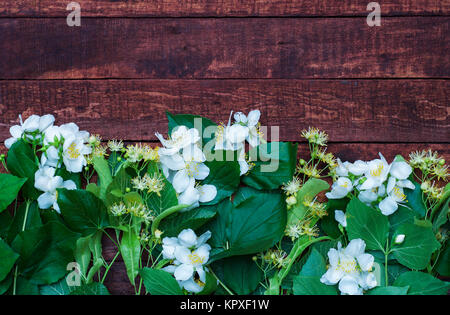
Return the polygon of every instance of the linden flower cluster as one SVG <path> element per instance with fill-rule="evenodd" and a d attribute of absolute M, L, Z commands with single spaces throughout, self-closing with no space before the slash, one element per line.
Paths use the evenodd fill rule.
<path fill-rule="evenodd" d="M 404 189 L 415 189 L 414 184 L 408 179 L 412 172 L 411 166 L 406 161 L 393 161 L 390 165 L 380 152 L 380 159 L 376 159 L 367 162 L 359 160 L 353 163 L 347 162 L 342 163 L 338 158 L 338 166 L 336 170 L 337 179 L 333 183 L 331 191 L 326 193 L 327 199 L 341 199 L 354 192 L 361 201 L 370 206 L 375 206 L 386 216 L 393 214 L 398 209 L 399 205 L 404 205 L 407 201 Z"/>
<path fill-rule="evenodd" d="M 267 253 L 261 254 L 261 259 L 268 264 L 273 266 L 279 269 L 284 268 L 288 265 L 290 260 L 289 261 L 288 255 L 285 251 L 278 249 L 271 249 L 266 252 Z"/>
<path fill-rule="evenodd" d="M 129 214 L 137 218 L 141 218 L 147 224 L 155 220 L 155 216 L 152 210 L 148 209 L 145 205 L 136 202 L 126 205 L 122 202 L 118 203 L 114 203 L 109 209 L 112 215 L 117 217 L 121 217 L 127 214 Z"/>
<path fill-rule="evenodd" d="M 293 178 L 293 179 L 282 186 L 282 189 L 285 193 L 287 195 L 286 202 L 288 209 L 293 208 L 291 207 L 297 203 L 296 195 L 302 186 L 302 185 L 301 181 L 296 177 Z"/>
<path fill-rule="evenodd" d="M 159 154 L 158 156 L 159 147 L 155 147 L 154 149 L 148 145 L 144 144 L 136 144 L 134 145 L 130 145 L 126 147 L 125 153 L 125 157 L 128 162 L 134 163 L 138 163 L 142 161 L 146 162 L 151 161 L 159 161 Z M 114 150 L 118 148 L 116 147 L 121 145 L 116 143 L 111 143 L 110 146 L 113 146 Z"/>
<path fill-rule="evenodd" d="M 311 158 L 308 162 L 303 159 L 299 159 L 299 163 L 297 166 L 297 173 L 309 178 L 321 178 L 323 173 L 328 169 L 330 175 L 333 175 L 333 170 L 337 165 L 336 160 L 333 154 L 326 152 L 326 148 L 328 139 L 328 135 L 324 132 L 318 129 L 313 127 L 309 127 L 309 129 L 301 131 L 301 136 L 307 140 L 309 146 Z M 324 167 L 320 169 L 321 162 Z"/>
<path fill-rule="evenodd" d="M 162 177 L 158 174 L 151 176 L 147 173 L 143 176 L 139 176 L 135 178 L 132 179 L 131 183 L 133 186 L 133 188 L 139 191 L 146 191 L 149 193 L 155 193 L 159 196 L 161 196 L 160 192 L 163 190 L 164 186 L 164 182 Z"/>
<path fill-rule="evenodd" d="M 422 182 L 421 187 L 422 191 L 427 195 L 427 201 L 432 205 L 443 197 L 444 187 L 439 187 L 438 181 L 448 182 L 447 181 L 449 177 L 448 167 L 443 158 L 438 156 L 438 152 L 429 151 L 419 151 L 413 152 L 409 155 L 410 159 L 410 164 L 414 169 L 414 174 L 417 179 Z"/>
<path fill-rule="evenodd" d="M 43 192 L 38 199 L 38 204 L 41 209 L 47 209 L 52 208 L 59 212 L 59 207 L 57 203 L 57 189 L 62 188 L 72 190 L 77 188 L 75 183 L 72 180 L 64 181 L 62 177 L 56 175 L 58 170 L 63 167 L 69 172 L 74 173 L 80 173 L 87 164 L 87 158 L 92 152 L 92 147 L 89 143 L 90 136 L 88 132 L 84 131 L 80 131 L 78 126 L 73 123 L 64 124 L 60 126 L 54 126 L 55 118 L 52 114 L 43 116 L 33 115 L 24 121 L 20 115 L 19 117 L 20 124 L 11 127 L 10 132 L 12 137 L 5 141 L 5 145 L 9 150 L 17 141 L 22 140 L 32 145 L 35 154 L 42 152 L 39 163 L 39 168 L 35 175 L 35 188 Z"/>

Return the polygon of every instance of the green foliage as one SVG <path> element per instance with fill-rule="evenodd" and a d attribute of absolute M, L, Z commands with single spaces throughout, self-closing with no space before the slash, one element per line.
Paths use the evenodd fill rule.
<path fill-rule="evenodd" d="M 367 295 L 406 295 L 408 291 L 409 287 L 409 286 L 400 287 L 392 286 L 386 286 L 384 287 L 376 287 L 372 289 L 367 292 Z"/>
<path fill-rule="evenodd" d="M 139 265 L 141 249 L 140 242 L 136 233 L 130 228 L 128 231 L 124 232 L 120 244 L 120 249 L 122 257 L 126 267 L 128 277 L 132 285 L 136 284 L 135 283 L 135 279 L 139 272 Z"/>
<path fill-rule="evenodd" d="M 21 275 L 36 284 L 51 284 L 59 280 L 67 273 L 66 268 L 68 263 L 74 261 L 73 249 L 75 248 L 76 242 L 80 235 L 71 231 L 63 225 L 55 221 L 51 221 L 44 225 L 26 230 L 18 234 L 11 246 L 14 251 L 20 255 L 17 263 L 18 269 Z"/>
<path fill-rule="evenodd" d="M 252 256 L 236 256 L 217 261 L 212 266 L 215 273 L 227 287 L 237 294 L 242 295 L 247 295 L 252 293 L 257 287 L 262 279 L 263 275 L 262 271 L 252 259 Z"/>
<path fill-rule="evenodd" d="M 111 173 L 110 167 L 107 160 L 106 160 L 102 157 L 94 157 L 93 160 L 93 164 L 94 168 L 97 173 L 99 181 L 100 193 L 99 198 L 101 199 L 105 199 L 106 197 L 106 193 L 109 186 L 113 180 Z"/>
<path fill-rule="evenodd" d="M 183 230 L 189 228 L 195 230 L 199 228 L 205 224 L 213 218 L 216 214 L 216 206 L 201 206 L 186 212 L 182 212 L 174 214 L 164 219 L 159 226 L 159 230 L 163 231 L 165 236 L 176 236 Z"/>
<path fill-rule="evenodd" d="M 427 211 L 427 209 L 423 201 L 422 191 L 420 186 L 417 182 L 413 181 L 415 188 L 414 190 L 410 189 L 405 189 L 404 191 L 405 193 L 408 206 L 413 210 L 422 218 L 424 217 Z"/>
<path fill-rule="evenodd" d="M 182 295 L 181 289 L 178 283 L 172 275 L 162 270 L 153 269 L 147 268 L 143 268 L 140 272 L 140 276 L 142 277 L 145 287 L 148 292 L 153 295 Z"/>
<path fill-rule="evenodd" d="M 369 207 L 356 198 L 353 198 L 348 205 L 346 213 L 347 217 L 347 231 L 350 240 L 360 238 L 365 241 L 367 249 L 378 250 L 385 250 L 389 229 L 388 219 L 379 211 Z"/>
<path fill-rule="evenodd" d="M 110 295 L 110 294 L 107 289 L 102 283 L 94 282 L 93 283 L 85 284 L 79 287 L 78 287 L 69 294 L 71 295 Z"/>
<path fill-rule="evenodd" d="M 6 209 L 16 198 L 21 188 L 25 183 L 27 179 L 18 177 L 8 174 L 0 174 L 0 212 Z"/>
<path fill-rule="evenodd" d="M 421 272 L 412 271 L 410 272 L 406 272 L 402 274 L 398 277 L 394 283 L 394 285 L 398 287 L 402 287 L 409 286 L 408 295 L 446 295 L 450 287 L 450 283 L 442 281 L 428 274 Z"/>
<path fill-rule="evenodd" d="M 35 174 L 38 169 L 38 162 L 36 157 L 31 147 L 26 143 L 22 139 L 13 144 L 8 152 L 7 163 L 8 170 L 14 175 L 23 179 L 27 179 L 23 186 L 22 193 L 25 198 L 32 199 L 38 199 L 39 193 L 34 187 L 34 180 Z"/>
<path fill-rule="evenodd" d="M 295 295 L 337 295 L 337 291 L 335 287 L 326 285 L 320 282 L 320 278 L 326 271 L 326 258 L 319 253 L 316 249 L 312 249 L 310 254 L 308 258 L 302 268 L 298 276 L 294 278 L 293 283 L 293 291 Z"/>
<path fill-rule="evenodd" d="M 303 203 L 304 199 L 309 197 L 312 201 L 316 195 L 325 190 L 329 189 L 329 184 L 324 181 L 319 179 L 311 178 L 305 183 L 297 193 L 296 197 L 297 203 L 289 210 L 288 215 L 288 220 L 287 225 L 290 225 L 298 221 L 303 219 L 307 211 L 307 207 Z"/>
<path fill-rule="evenodd" d="M 218 205 L 217 209 L 218 213 L 215 219 L 208 224 L 205 229 L 212 231 L 212 237 L 209 243 L 213 248 L 212 254 L 212 260 L 238 255 L 242 255 L 251 254 L 263 251 L 269 248 L 281 239 L 286 225 L 286 206 L 282 194 L 278 191 L 260 191 L 247 187 L 243 187 L 237 192 L 233 203 L 227 199 Z"/>
<path fill-rule="evenodd" d="M 74 231 L 82 233 L 84 236 L 92 234 L 109 226 L 109 223 L 107 210 L 102 201 L 93 194 L 84 190 L 71 190 L 59 189 L 58 203 L 60 207 L 62 216 L 69 227 Z"/>
<path fill-rule="evenodd" d="M 239 165 L 237 161 L 215 161 L 205 162 L 205 165 L 209 167 L 210 171 L 208 177 L 204 180 L 202 184 L 206 185 L 207 184 L 215 186 L 217 190 L 217 194 L 214 200 L 207 203 L 203 203 L 203 205 L 211 205 L 216 204 L 228 197 L 229 197 L 237 190 L 240 183 L 240 169 Z"/>
<path fill-rule="evenodd" d="M 435 238 L 431 226 L 424 226 L 416 224 L 407 223 L 398 227 L 395 234 L 404 234 L 405 238 L 403 243 L 394 245 L 391 250 L 394 254 L 394 257 L 402 264 L 414 270 L 422 270 L 427 266 L 434 251 L 440 247 L 440 245 Z"/>
<path fill-rule="evenodd" d="M 176 192 L 171 183 L 164 178 L 164 187 L 159 196 L 155 193 L 151 193 L 146 200 L 148 207 L 153 210 L 158 214 L 162 213 L 166 209 L 178 205 L 178 201 Z"/>
<path fill-rule="evenodd" d="M 248 175 L 243 178 L 243 182 L 249 186 L 258 189 L 276 189 L 293 178 L 296 166 L 297 145 L 289 142 L 272 142 L 270 143 L 262 144 L 250 150 L 249 155 L 255 165 L 250 171 Z M 256 157 L 257 159 L 253 161 Z"/>
<path fill-rule="evenodd" d="M 0 269 L 0 282 L 4 280 L 11 270 L 19 256 L 17 253 L 12 250 L 4 240 L 0 239 L 0 262 L 1 260 Z"/>

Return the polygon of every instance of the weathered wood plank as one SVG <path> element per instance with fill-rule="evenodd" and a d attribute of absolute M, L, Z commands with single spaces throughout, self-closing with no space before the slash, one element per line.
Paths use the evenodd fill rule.
<path fill-rule="evenodd" d="M 154 17 L 205 16 L 342 16 L 367 15 L 366 9 L 369 2 L 364 0 L 329 0 L 325 2 L 321 0 L 297 1 L 285 0 L 154 0 L 77 0 L 81 7 L 82 16 L 111 17 L 134 17 L 141 16 Z M 64 0 L 0 0 L 0 16 L 16 17 L 25 16 L 35 16 L 58 17 L 67 15 L 66 7 L 70 1 Z M 450 10 L 450 5 L 449 1 L 424 0 L 386 0 L 381 2 L 382 15 L 423 15 L 448 14 Z"/>
<path fill-rule="evenodd" d="M 450 36 L 450 17 L 426 17 L 384 18 L 382 27 L 368 27 L 364 17 L 356 18 L 324 18 L 305 19 L 291 18 L 175 19 L 84 19 L 81 27 L 67 27 L 65 18 L 47 19 L 0 19 L 0 26 L 0 79 L 22 79 L 29 78 L 52 79 L 101 78 L 296 78 L 363 78 L 386 77 L 393 78 L 450 77 Z"/>
<path fill-rule="evenodd" d="M 299 141 L 299 131 L 311 125 L 327 131 L 334 142 L 449 142 L 450 111 L 448 106 L 450 81 L 442 80 L 61 80 L 31 81 L 0 81 L 0 141 L 4 141 L 9 135 L 10 126 L 17 123 L 19 113 L 26 117 L 32 114 L 54 114 L 59 125 L 73 121 L 92 133 L 100 134 L 105 139 L 119 138 L 124 140 L 147 141 L 155 140 L 154 132 L 167 132 L 166 110 L 175 113 L 192 113 L 204 115 L 217 122 L 227 122 L 231 110 L 247 112 L 258 107 L 262 111 L 261 121 L 264 126 L 280 126 L 280 139 L 284 141 Z"/>

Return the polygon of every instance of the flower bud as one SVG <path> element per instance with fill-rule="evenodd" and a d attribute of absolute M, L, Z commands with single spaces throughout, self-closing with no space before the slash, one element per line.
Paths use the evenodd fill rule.
<path fill-rule="evenodd" d="M 304 159 L 300 159 L 299 162 L 301 166 L 302 164 L 302 166 L 306 164 L 306 161 Z"/>
<path fill-rule="evenodd" d="M 429 188 L 429 183 L 426 181 L 421 184 L 421 188 L 424 192 L 425 191 Z"/>
<path fill-rule="evenodd" d="M 131 191 L 132 190 L 128 187 L 127 186 L 125 190 L 127 193 Z"/>
<path fill-rule="evenodd" d="M 155 237 L 158 239 L 160 239 L 162 234 L 163 234 L 163 232 L 157 229 L 155 232 Z"/>
<path fill-rule="evenodd" d="M 439 161 L 439 165 L 443 166 L 444 164 L 445 166 L 445 161 L 446 163 L 445 159 L 440 159 Z"/>
<path fill-rule="evenodd" d="M 396 243 L 394 244 L 399 244 L 403 243 L 405 238 L 405 234 L 400 234 L 398 235 L 397 235 L 394 242 Z"/>
<path fill-rule="evenodd" d="M 253 256 L 252 259 L 253 261 L 257 261 L 257 256 Z"/>
<path fill-rule="evenodd" d="M 296 198 L 295 196 L 291 196 L 287 198 L 286 199 L 286 204 L 289 206 L 295 205 L 297 202 Z"/>
<path fill-rule="evenodd" d="M 121 157 L 117 157 L 117 161 L 120 162 L 122 161 L 122 158 Z"/>

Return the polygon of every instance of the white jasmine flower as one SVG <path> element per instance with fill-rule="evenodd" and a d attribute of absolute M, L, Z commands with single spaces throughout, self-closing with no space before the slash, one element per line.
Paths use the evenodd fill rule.
<path fill-rule="evenodd" d="M 198 130 L 194 128 L 189 129 L 185 126 L 179 126 L 172 131 L 170 139 L 166 140 L 160 133 L 154 133 L 160 141 L 164 147 L 159 150 L 161 155 L 172 155 L 189 146 L 198 142 L 200 138 Z"/>
<path fill-rule="evenodd" d="M 68 171 L 74 173 L 78 173 L 82 171 L 83 167 L 87 165 L 87 161 L 85 156 L 92 153 L 92 148 L 86 145 L 90 134 L 84 131 L 79 131 L 79 127 L 75 123 L 71 123 L 60 126 L 60 132 L 64 139 L 63 150 L 63 161 L 65 166 Z"/>
<path fill-rule="evenodd" d="M 204 203 L 212 201 L 216 197 L 217 193 L 217 188 L 213 185 L 199 185 L 195 186 L 195 180 L 192 178 L 186 190 L 178 196 L 178 200 L 179 204 L 184 204 L 190 206 L 180 211 L 182 212 L 190 210 L 195 208 L 199 206 L 199 201 Z"/>
<path fill-rule="evenodd" d="M 330 265 L 326 273 L 321 277 L 320 281 L 325 284 L 330 285 L 334 285 L 339 283 L 338 287 L 342 294 L 355 295 L 359 295 L 363 294 L 363 290 L 371 289 L 377 285 L 376 279 L 371 270 L 374 263 L 374 258 L 372 255 L 364 253 L 365 249 L 365 242 L 360 239 L 353 239 L 344 250 L 340 242 L 338 244 L 338 249 L 331 248 L 328 253 Z"/>
<path fill-rule="evenodd" d="M 43 209 L 47 209 L 53 206 L 53 207 L 59 214 L 60 210 L 57 202 L 58 197 L 57 188 L 65 188 L 69 190 L 73 190 L 76 189 L 76 184 L 72 180 L 64 181 L 62 177 L 58 176 L 55 176 L 55 168 L 49 167 L 43 167 L 38 170 L 35 174 L 35 188 L 36 188 L 44 192 L 43 194 L 39 196 L 38 201 L 39 208 Z"/>
<path fill-rule="evenodd" d="M 259 110 L 253 110 L 249 112 L 248 116 L 246 116 L 241 112 L 235 113 L 234 117 L 237 124 L 247 127 L 247 131 L 240 134 L 242 135 L 245 133 L 247 134 L 245 138 L 249 144 L 253 147 L 259 146 L 261 135 L 258 126 L 259 120 L 261 114 Z"/>
<path fill-rule="evenodd" d="M 347 167 L 349 172 L 357 176 L 363 175 L 363 174 L 367 172 L 368 166 L 369 165 L 365 162 L 360 160 L 358 160 L 353 163 L 349 163 Z"/>
<path fill-rule="evenodd" d="M 23 122 L 21 115 L 19 115 L 20 125 L 15 125 L 10 128 L 10 132 L 12 137 L 6 140 L 5 141 L 5 145 L 8 149 L 16 142 L 23 137 L 24 134 L 31 133 L 38 131 L 42 133 L 46 131 L 49 127 L 53 125 L 55 119 L 53 115 L 45 115 L 41 117 L 37 115 L 33 115 L 31 116 Z"/>
<path fill-rule="evenodd" d="M 405 234 L 400 234 L 398 235 L 397 235 L 394 242 L 396 243 L 394 244 L 399 244 L 403 243 L 405 238 Z"/>
<path fill-rule="evenodd" d="M 382 185 L 386 180 L 389 174 L 390 166 L 385 159 L 381 153 L 379 153 L 381 159 L 375 159 L 367 163 L 367 169 L 365 173 L 366 181 L 361 185 L 360 190 L 366 190 L 378 187 Z"/>
<path fill-rule="evenodd" d="M 346 177 L 339 177 L 337 181 L 334 182 L 332 186 L 332 190 L 330 192 L 326 193 L 326 197 L 329 199 L 339 199 L 344 198 L 347 194 L 353 190 L 353 185 L 351 181 Z"/>
<path fill-rule="evenodd" d="M 338 165 L 335 170 L 337 175 L 340 177 L 347 177 L 348 175 L 348 166 L 350 163 L 346 161 L 346 162 L 343 163 L 338 157 L 337 159 Z"/>
<path fill-rule="evenodd" d="M 339 210 L 335 210 L 335 220 L 344 227 L 348 226 L 347 225 L 346 215 L 343 211 Z"/>
<path fill-rule="evenodd" d="M 211 232 L 208 231 L 198 237 L 192 229 L 185 229 L 176 237 L 165 237 L 163 240 L 163 258 L 173 260 L 173 264 L 162 269 L 173 274 L 180 285 L 190 292 L 198 293 L 202 291 L 206 281 L 206 273 L 204 267 L 208 261 L 211 248 L 206 242 L 211 236 Z"/>

